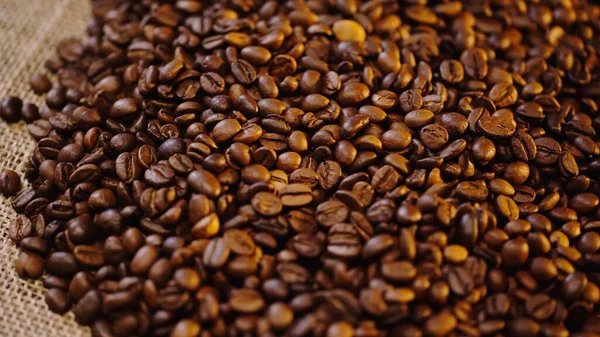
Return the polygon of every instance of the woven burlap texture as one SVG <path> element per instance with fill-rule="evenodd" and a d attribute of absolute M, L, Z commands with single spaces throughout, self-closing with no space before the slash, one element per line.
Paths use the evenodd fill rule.
<path fill-rule="evenodd" d="M 44 61 L 54 53 L 55 47 L 62 38 L 76 36 L 84 39 L 87 22 L 91 14 L 90 6 L 87 0 L 0 0 L 0 100 L 7 95 L 17 95 L 27 102 L 37 103 L 39 107 L 44 99 L 32 93 L 29 87 L 29 78 L 36 71 L 43 70 Z M 90 336 L 89 329 L 79 327 L 74 321 L 72 315 L 61 316 L 51 313 L 44 302 L 45 291 L 40 281 L 33 282 L 19 279 L 14 269 L 14 263 L 18 255 L 18 250 L 8 237 L 8 227 L 16 215 L 10 204 L 10 200 L 0 196 L 0 337 L 67 337 Z M 15 170 L 20 174 L 24 173 L 25 165 L 35 145 L 23 122 L 9 126 L 0 120 L 0 170 L 7 168 Z"/>

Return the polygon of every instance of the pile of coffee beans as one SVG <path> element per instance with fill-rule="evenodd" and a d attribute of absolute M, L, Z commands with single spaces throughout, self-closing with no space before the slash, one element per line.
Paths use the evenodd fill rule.
<path fill-rule="evenodd" d="M 7 123 L 23 119 L 37 143 L 25 175 L 30 184 L 11 200 L 19 215 L 10 228 L 10 238 L 22 249 L 15 266 L 20 277 L 43 278 L 48 308 L 57 313 L 73 312 L 78 323 L 91 326 L 93 337 L 130 336 L 210 337 L 441 337 L 445 336 L 588 337 L 600 335 L 600 136 L 600 61 L 600 7 L 582 0 L 279 0 L 95 0 L 87 44 L 71 38 L 61 42 L 46 66 L 49 75 L 37 74 L 30 80 L 33 91 L 46 96 L 46 106 L 39 108 L 11 96 L 3 101 L 0 114 Z M 0 190 L 10 196 L 20 189 L 19 176 L 7 170 L 0 179 Z"/>

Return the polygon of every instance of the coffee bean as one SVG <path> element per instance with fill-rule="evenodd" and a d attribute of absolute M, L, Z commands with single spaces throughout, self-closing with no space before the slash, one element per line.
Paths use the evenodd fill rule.
<path fill-rule="evenodd" d="M 251 64 L 244 60 L 240 60 L 231 63 L 231 69 L 232 73 L 235 77 L 241 84 L 246 85 L 250 84 L 256 80 L 257 76 L 256 71 Z"/>
<path fill-rule="evenodd" d="M 512 320 L 507 323 L 507 332 L 513 336 L 526 336 L 535 335 L 539 333 L 540 327 L 538 323 L 533 320 L 526 318 L 517 318 Z"/>
<path fill-rule="evenodd" d="M 536 163 L 543 165 L 550 165 L 555 163 L 558 161 L 561 150 L 560 144 L 555 140 L 551 138 L 547 137 L 540 137 L 535 140 L 537 150 L 537 154 L 535 158 Z"/>
<path fill-rule="evenodd" d="M 0 119 L 4 120 L 7 123 L 14 123 L 18 122 L 21 118 L 21 112 L 23 103 L 19 97 L 9 96 L 4 99 L 0 105 Z"/>
<path fill-rule="evenodd" d="M 58 314 L 63 314 L 67 312 L 71 307 L 71 302 L 67 293 L 60 289 L 56 288 L 52 288 L 48 290 L 45 296 L 45 301 L 48 306 L 50 310 Z"/>
<path fill-rule="evenodd" d="M 19 192 L 21 188 L 21 183 L 20 178 L 17 173 L 11 170 L 7 169 L 0 174 L 0 192 L 6 196 L 12 196 Z"/>
<path fill-rule="evenodd" d="M 207 267 L 217 268 L 223 266 L 230 254 L 230 250 L 227 244 L 224 239 L 218 238 L 213 238 L 207 246 L 204 252 L 203 258 L 203 262 Z"/>
<path fill-rule="evenodd" d="M 223 238 L 228 248 L 233 252 L 240 255 L 246 255 L 250 256 L 255 252 L 256 246 L 252 238 L 245 232 L 240 230 L 232 229 L 225 232 Z"/>
<path fill-rule="evenodd" d="M 338 41 L 356 41 L 361 42 L 365 41 L 366 37 L 366 33 L 364 29 L 358 22 L 351 20 L 340 20 L 335 22 L 332 28 L 333 32 L 335 36 Z"/>
<path fill-rule="evenodd" d="M 317 169 L 318 178 L 319 180 L 319 184 L 323 189 L 327 190 L 331 189 L 337 185 L 341 176 L 342 170 L 340 166 L 337 162 L 331 161 L 327 161 L 319 165 Z"/>
<path fill-rule="evenodd" d="M 22 107 L 21 112 L 22 118 L 25 122 L 29 123 L 33 123 L 40 119 L 40 115 L 39 110 L 37 106 L 31 103 L 25 103 Z M 40 120 L 41 122 L 45 122 L 46 121 Z M 31 124 L 27 126 L 29 127 Z"/>
<path fill-rule="evenodd" d="M 552 298 L 547 295 L 543 294 L 536 294 L 529 297 L 525 303 L 525 307 L 528 315 L 537 320 L 544 320 L 551 316 L 554 312 L 556 306 L 556 302 Z"/>
<path fill-rule="evenodd" d="M 336 200 L 332 200 L 322 203 L 317 207 L 316 214 L 316 218 L 320 225 L 329 227 L 337 223 L 341 223 L 345 221 L 349 214 L 349 210 L 343 202 Z"/>
<path fill-rule="evenodd" d="M 229 304 L 233 310 L 243 313 L 247 313 L 248 314 L 256 312 L 262 309 L 265 305 L 264 300 L 259 293 L 253 290 L 247 289 L 237 289 L 231 291 L 229 300 Z"/>
<path fill-rule="evenodd" d="M 51 82 L 46 75 L 39 73 L 34 73 L 30 79 L 30 85 L 32 89 L 36 94 L 40 95 L 46 93 L 52 88 L 52 84 Z"/>
<path fill-rule="evenodd" d="M 205 170 L 195 170 L 189 174 L 187 180 L 189 185 L 198 193 L 204 194 L 209 197 L 212 198 L 219 196 L 221 193 L 221 187 L 216 177 L 211 173 Z"/>
<path fill-rule="evenodd" d="M 44 260 L 38 255 L 34 253 L 30 252 L 22 251 L 19 255 L 15 263 L 15 268 L 18 275 L 23 278 L 39 278 L 44 271 Z"/>
<path fill-rule="evenodd" d="M 525 162 L 530 161 L 535 159 L 537 155 L 537 146 L 535 142 L 531 136 L 527 133 L 523 131 L 518 131 L 511 139 L 511 149 L 516 158 Z"/>
<path fill-rule="evenodd" d="M 507 314 L 510 308 L 511 302 L 510 297 L 503 293 L 499 293 L 492 296 L 485 300 L 485 311 L 489 316 L 494 317 L 501 317 Z"/>
<path fill-rule="evenodd" d="M 490 91 L 488 95 L 495 103 L 496 107 L 501 108 L 507 107 L 513 105 L 516 101 L 518 97 L 518 93 L 516 88 L 508 82 L 500 82 L 493 86 Z"/>
<path fill-rule="evenodd" d="M 285 186 L 279 190 L 280 199 L 283 206 L 290 207 L 296 207 L 303 206 L 307 205 L 312 202 L 313 198 L 312 192 L 309 186 L 302 184 L 291 184 Z"/>
<path fill-rule="evenodd" d="M 457 320 L 451 313 L 443 312 L 432 316 L 425 322 L 424 331 L 427 336 L 444 336 L 448 334 L 454 330 L 457 324 Z"/>
<path fill-rule="evenodd" d="M 412 280 L 416 276 L 417 272 L 415 266 L 411 263 L 407 261 L 396 261 L 392 262 L 387 262 L 381 265 L 381 272 L 384 277 L 394 282 L 408 282 Z"/>
<path fill-rule="evenodd" d="M 451 291 L 457 295 L 463 297 L 467 296 L 473 291 L 474 285 L 473 277 L 465 268 L 461 267 L 453 267 L 448 273 L 448 283 Z"/>
<path fill-rule="evenodd" d="M 359 83 L 349 83 L 342 86 L 337 96 L 338 103 L 342 106 L 351 106 L 359 103 L 363 101 L 368 97 L 370 93 L 369 88 L 365 84 Z"/>
<path fill-rule="evenodd" d="M 150 267 L 156 260 L 158 257 L 158 253 L 155 247 L 149 245 L 145 245 L 147 246 L 140 247 L 135 254 L 132 260 L 131 265 L 131 272 L 135 274 L 139 274 L 141 275 L 146 273 Z"/>
<path fill-rule="evenodd" d="M 336 224 L 329 229 L 327 251 L 335 256 L 346 258 L 355 257 L 360 253 L 361 247 L 360 237 L 359 237 L 357 232 L 352 225 L 346 224 Z"/>
<path fill-rule="evenodd" d="M 490 137 L 500 138 L 504 138 L 511 137 L 515 133 L 516 129 L 516 123 L 512 117 L 498 116 L 492 116 L 490 117 L 485 117 L 478 119 L 477 124 L 478 128 L 486 135 Z"/>
<path fill-rule="evenodd" d="M 519 218 L 519 210 L 514 200 L 504 195 L 500 195 L 496 198 L 495 203 L 496 209 L 498 214 L 510 220 L 514 220 Z"/>
<path fill-rule="evenodd" d="M 423 144 L 428 148 L 432 150 L 438 150 L 445 146 L 449 138 L 449 135 L 446 129 L 442 126 L 438 124 L 430 124 L 420 129 L 420 139 Z"/>
<path fill-rule="evenodd" d="M 171 335 L 174 337 L 179 337 L 196 336 L 200 333 L 201 329 L 200 324 L 190 319 L 183 319 L 179 321 L 173 328 Z"/>
<path fill-rule="evenodd" d="M 520 237 L 508 241 L 503 245 L 502 250 L 502 260 L 504 265 L 510 268 L 519 266 L 524 264 L 527 259 L 529 255 L 529 247 L 526 240 Z"/>
<path fill-rule="evenodd" d="M 74 305 L 72 310 L 74 314 L 76 321 L 81 324 L 90 324 L 97 316 L 100 312 L 101 308 L 101 303 L 100 294 L 95 290 L 90 290 Z"/>
<path fill-rule="evenodd" d="M 440 75 L 446 82 L 451 83 L 459 83 L 463 81 L 464 75 L 464 70 L 463 66 L 459 61 L 453 60 L 444 60 L 440 65 Z"/>

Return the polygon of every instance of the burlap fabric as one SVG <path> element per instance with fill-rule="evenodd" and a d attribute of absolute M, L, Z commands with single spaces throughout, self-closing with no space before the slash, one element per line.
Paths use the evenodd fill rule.
<path fill-rule="evenodd" d="M 7 95 L 17 95 L 26 101 L 41 104 L 44 98 L 36 96 L 29 88 L 29 78 L 36 70 L 43 70 L 44 61 L 53 53 L 58 42 L 63 38 L 73 36 L 84 38 L 86 26 L 91 13 L 88 0 L 0 0 L 0 100 Z M 89 336 L 89 329 L 79 327 L 74 321 L 72 315 L 61 317 L 50 312 L 44 302 L 45 291 L 40 281 L 34 282 L 19 279 L 14 269 L 14 263 L 19 251 L 8 238 L 8 225 L 16 216 L 7 199 L 0 195 L 0 337 L 66 337 Z M 0 120 L 0 169 L 9 168 L 22 174 L 26 163 L 34 147 L 34 143 L 28 134 L 24 123 L 8 126 Z"/>

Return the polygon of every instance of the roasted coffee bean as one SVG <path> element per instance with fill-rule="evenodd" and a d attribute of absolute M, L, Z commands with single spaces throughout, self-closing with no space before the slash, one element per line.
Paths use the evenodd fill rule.
<path fill-rule="evenodd" d="M 442 126 L 438 124 L 430 124 L 420 129 L 420 139 L 424 146 L 432 150 L 438 150 L 445 146 L 449 138 L 449 135 L 446 129 Z"/>
<path fill-rule="evenodd" d="M 429 317 L 425 323 L 424 327 L 424 331 L 427 336 L 431 336 L 436 337 L 441 336 L 445 336 L 452 332 L 455 328 L 457 324 L 457 320 L 455 316 L 447 312 L 443 312 L 436 315 Z"/>
<path fill-rule="evenodd" d="M 12 96 L 4 98 L 0 106 L 0 119 L 4 120 L 7 123 L 14 123 L 18 122 L 21 118 L 21 112 L 23 103 L 20 98 Z"/>
<path fill-rule="evenodd" d="M 46 75 L 39 73 L 35 73 L 31 76 L 30 81 L 30 85 L 32 89 L 36 94 L 40 95 L 46 93 L 52 88 L 52 84 L 51 82 Z"/>
<path fill-rule="evenodd" d="M 512 336 L 524 336 L 537 335 L 540 329 L 539 324 L 534 320 L 526 318 L 517 318 L 512 320 L 507 323 L 507 332 Z"/>
<path fill-rule="evenodd" d="M 504 138 L 511 137 L 515 133 L 516 129 L 516 124 L 515 120 L 511 117 L 505 116 L 492 116 L 490 117 L 483 117 L 477 120 L 477 125 L 482 132 L 486 135 L 493 138 Z"/>
<path fill-rule="evenodd" d="M 21 110 L 21 116 L 24 121 L 28 123 L 33 123 L 38 120 L 39 120 L 40 116 L 39 110 L 37 106 L 31 103 L 25 103 L 27 104 L 23 104 L 23 106 Z"/>
<path fill-rule="evenodd" d="M 365 41 L 366 37 L 366 33 L 363 27 L 358 22 L 351 20 L 339 20 L 333 25 L 332 30 L 335 36 L 338 41 L 356 41 L 361 42 Z"/>
<path fill-rule="evenodd" d="M 512 152 L 516 158 L 520 160 L 525 162 L 530 161 L 535 159 L 537 155 L 537 146 L 534 140 L 527 132 L 523 131 L 518 131 L 511 139 L 511 148 Z"/>
<path fill-rule="evenodd" d="M 536 294 L 531 296 L 526 300 L 525 305 L 526 311 L 529 316 L 537 320 L 544 320 L 551 316 L 554 312 L 556 306 L 556 302 L 552 298 L 547 295 L 543 294 Z"/>
<path fill-rule="evenodd" d="M 537 155 L 535 157 L 535 162 L 541 165 L 550 165 L 555 163 L 559 160 L 559 156 L 561 152 L 561 147 L 559 143 L 555 140 L 549 137 L 540 137 L 535 140 L 536 147 L 537 151 Z"/>
<path fill-rule="evenodd" d="M 23 278 L 39 278 L 43 274 L 44 270 L 44 259 L 35 253 L 23 251 L 19 255 L 15 263 L 15 268 L 18 275 Z"/>
<path fill-rule="evenodd" d="M 96 319 L 96 317 L 100 314 L 101 306 L 101 296 L 99 292 L 95 290 L 89 290 L 73 307 L 72 311 L 73 311 L 76 321 L 80 324 L 89 324 Z"/>
<path fill-rule="evenodd" d="M 52 288 L 48 290 L 45 296 L 45 301 L 48 306 L 50 310 L 58 314 L 63 314 L 67 312 L 71 306 L 71 301 L 68 294 L 64 291 L 60 289 L 56 288 Z"/>
<path fill-rule="evenodd" d="M 229 304 L 233 310 L 243 313 L 249 314 L 254 313 L 262 309 L 265 305 L 264 300 L 259 293 L 253 290 L 249 289 L 235 289 L 231 291 L 229 300 Z"/>
<path fill-rule="evenodd" d="M 0 193 L 6 196 L 12 196 L 19 192 L 21 188 L 21 183 L 19 175 L 13 170 L 5 169 L 0 175 Z"/>
<path fill-rule="evenodd" d="M 195 170 L 188 175 L 187 181 L 191 188 L 198 193 L 204 194 L 210 198 L 215 198 L 221 194 L 221 187 L 216 177 L 211 173 L 205 170 Z"/>
<path fill-rule="evenodd" d="M 231 63 L 231 71 L 234 76 L 242 85 L 246 85 L 250 84 L 256 80 L 257 76 L 256 71 L 251 64 L 244 60 L 239 60 Z"/>

